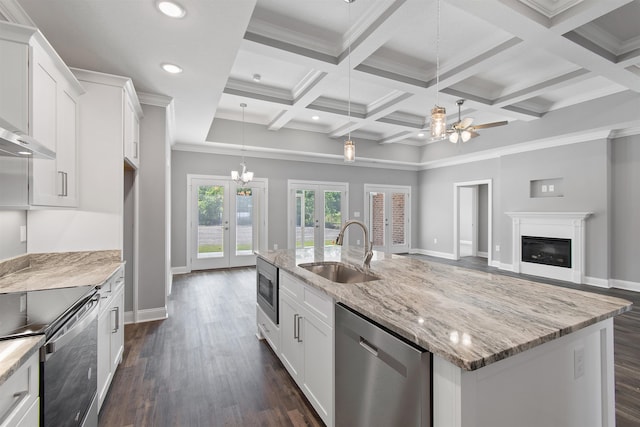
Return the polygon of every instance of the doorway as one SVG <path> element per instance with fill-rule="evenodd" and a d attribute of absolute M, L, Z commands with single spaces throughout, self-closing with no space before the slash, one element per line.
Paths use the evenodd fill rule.
<path fill-rule="evenodd" d="M 266 180 L 256 179 L 245 185 L 239 185 L 227 177 L 203 176 L 188 176 L 190 196 L 188 208 L 189 224 L 188 241 L 190 270 L 200 270 L 255 265 L 254 250 L 266 247 Z"/>
<path fill-rule="evenodd" d="M 486 258 L 488 266 L 492 264 L 492 180 L 479 180 L 477 181 L 454 183 L 454 228 L 453 237 L 454 259 L 458 260 L 462 257 Z"/>
<path fill-rule="evenodd" d="M 340 183 L 305 181 L 289 181 L 288 248 L 293 249 L 308 249 L 312 248 L 318 250 L 335 246 L 335 241 L 348 211 L 348 205 L 347 201 L 348 183 Z"/>
<path fill-rule="evenodd" d="M 365 198 L 365 220 L 370 232 L 373 249 L 389 253 L 405 253 L 409 251 L 410 245 L 410 196 L 411 188 L 407 186 L 390 186 L 365 184 L 364 188 Z"/>

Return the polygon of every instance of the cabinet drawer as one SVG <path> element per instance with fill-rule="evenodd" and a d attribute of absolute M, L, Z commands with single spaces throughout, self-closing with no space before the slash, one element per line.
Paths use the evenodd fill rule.
<path fill-rule="evenodd" d="M 279 290 L 287 292 L 289 295 L 299 302 L 302 302 L 303 294 L 303 284 L 297 279 L 280 269 L 279 286 Z"/>
<path fill-rule="evenodd" d="M 303 284 L 303 299 L 302 304 L 306 308 L 329 326 L 333 328 L 334 322 L 334 308 L 333 299 L 320 291 Z"/>
<path fill-rule="evenodd" d="M 111 303 L 113 297 L 119 290 L 123 286 L 124 282 L 124 268 L 122 265 L 118 270 L 99 287 L 99 292 L 100 296 L 99 305 L 101 312 L 108 307 Z"/>
<path fill-rule="evenodd" d="M 39 396 L 39 368 L 38 357 L 39 353 L 35 352 L 7 381 L 0 386 L 0 427 L 16 426 Z"/>
<path fill-rule="evenodd" d="M 271 320 L 261 309 L 258 304 L 256 304 L 257 316 L 257 325 L 259 330 L 262 335 L 267 341 L 276 354 L 278 353 L 278 349 L 280 345 L 280 333 L 279 329 Z"/>

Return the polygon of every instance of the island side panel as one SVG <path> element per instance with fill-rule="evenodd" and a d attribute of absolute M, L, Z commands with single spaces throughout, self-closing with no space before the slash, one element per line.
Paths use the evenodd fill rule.
<path fill-rule="evenodd" d="M 613 319 L 607 319 L 571 334 L 474 371 L 465 371 L 434 355 L 433 382 L 434 427 L 537 427 L 541 425 L 571 427 L 615 427 L 613 328 Z"/>

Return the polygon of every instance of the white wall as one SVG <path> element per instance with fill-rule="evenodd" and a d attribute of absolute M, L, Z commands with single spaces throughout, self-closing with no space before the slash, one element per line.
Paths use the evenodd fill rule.
<path fill-rule="evenodd" d="M 249 169 L 254 172 L 256 178 L 268 178 L 269 200 L 268 246 L 272 248 L 275 243 L 281 248 L 287 248 L 286 208 L 287 204 L 287 179 L 322 181 L 349 182 L 349 218 L 353 217 L 353 211 L 364 212 L 364 183 L 411 185 L 413 198 L 417 192 L 417 172 L 365 167 L 354 165 L 337 165 L 247 157 L 246 162 Z M 188 195 L 187 190 L 187 174 L 229 175 L 232 168 L 236 169 L 241 160 L 239 156 L 233 156 L 196 153 L 174 150 L 172 154 L 172 267 L 186 267 L 186 234 L 187 226 L 186 211 Z M 361 233 L 355 229 L 350 235 L 351 242 L 355 243 L 355 239 L 361 239 Z M 417 226 L 415 222 L 412 226 L 412 242 L 416 241 L 418 234 Z M 417 204 L 412 202 L 411 218 L 418 218 Z"/>
<path fill-rule="evenodd" d="M 20 242 L 20 226 L 26 226 L 27 220 L 26 211 L 0 211 L 0 260 L 11 258 L 27 253 L 27 247 L 26 242 Z"/>

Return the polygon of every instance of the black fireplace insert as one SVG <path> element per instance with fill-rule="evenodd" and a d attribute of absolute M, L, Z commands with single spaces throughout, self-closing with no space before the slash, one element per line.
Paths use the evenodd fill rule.
<path fill-rule="evenodd" d="M 534 263 L 568 268 L 572 268 L 571 257 L 571 239 L 527 236 L 522 236 L 522 261 Z"/>

